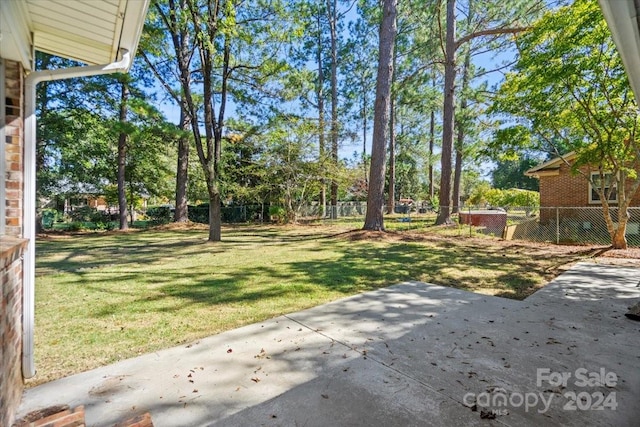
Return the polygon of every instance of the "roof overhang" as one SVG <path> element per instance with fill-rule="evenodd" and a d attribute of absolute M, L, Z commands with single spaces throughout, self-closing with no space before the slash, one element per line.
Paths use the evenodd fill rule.
<path fill-rule="evenodd" d="M 560 172 L 560 168 L 562 164 L 568 164 L 576 158 L 576 152 L 571 152 L 561 156 L 560 156 L 527 170 L 524 174 L 526 176 L 537 178 L 544 176 L 557 176 Z"/>
<path fill-rule="evenodd" d="M 640 24 L 639 19 L 640 5 L 636 8 L 636 1 L 632 0 L 598 0 L 606 21 L 612 33 L 613 39 L 620 54 L 638 105 L 640 105 Z"/>
<path fill-rule="evenodd" d="M 20 1 L 0 1 L 0 58 L 21 62 L 27 70 L 33 70 L 34 51 L 36 50 L 71 59 L 90 65 L 104 64 L 118 61 L 120 53 L 123 49 L 135 54 L 150 0 L 85 0 L 63 1 L 41 0 L 22 0 Z"/>

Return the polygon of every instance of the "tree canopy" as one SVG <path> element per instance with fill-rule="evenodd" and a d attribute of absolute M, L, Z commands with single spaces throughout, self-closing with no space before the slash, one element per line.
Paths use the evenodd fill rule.
<path fill-rule="evenodd" d="M 638 109 L 620 58 L 596 0 L 578 0 L 571 5 L 547 12 L 530 30 L 517 38 L 519 56 L 513 71 L 508 74 L 494 105 L 494 111 L 507 113 L 532 133 L 535 137 L 503 142 L 517 146 L 526 143 L 559 154 L 566 154 L 568 150 L 576 153 L 576 159 L 572 166 L 574 172 L 582 174 L 600 194 L 606 223 L 615 247 L 626 247 L 625 230 L 627 219 L 627 209 L 640 184 L 640 146 L 636 133 L 639 122 Z M 617 188 L 618 196 L 616 222 L 611 218 L 607 192 Z M 616 182 L 609 187 L 599 185 L 609 173 Z"/>

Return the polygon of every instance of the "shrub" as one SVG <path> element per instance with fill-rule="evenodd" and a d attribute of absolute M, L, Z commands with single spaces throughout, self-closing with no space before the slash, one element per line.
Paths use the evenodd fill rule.
<path fill-rule="evenodd" d="M 284 222 L 286 219 L 286 212 L 285 208 L 280 206 L 272 205 L 273 206 L 269 206 L 269 214 L 271 221 L 280 222 Z"/>
<path fill-rule="evenodd" d="M 169 223 L 173 220 L 171 207 L 167 206 L 159 206 L 153 207 L 148 209 L 146 213 L 147 216 L 152 225 L 160 225 Z"/>
<path fill-rule="evenodd" d="M 110 216 L 107 212 L 99 211 L 96 209 L 88 206 L 84 206 L 74 209 L 70 214 L 72 221 L 88 222 L 92 222 L 96 223 L 101 222 L 110 222 Z"/>
<path fill-rule="evenodd" d="M 209 223 L 209 203 L 204 203 L 196 206 L 188 205 L 188 219 L 193 222 L 205 224 Z"/>
<path fill-rule="evenodd" d="M 501 207 L 507 209 L 517 207 L 538 207 L 540 204 L 540 197 L 539 192 L 527 190 L 515 189 L 503 190 L 483 187 L 479 188 L 472 195 L 469 200 L 472 204 L 477 205 L 489 204 L 494 207 Z"/>
<path fill-rule="evenodd" d="M 65 231 L 75 232 L 84 230 L 86 229 L 85 224 L 81 221 L 75 221 L 65 224 L 65 228 L 64 226 Z"/>
<path fill-rule="evenodd" d="M 63 214 L 55 209 L 44 209 L 41 211 L 42 225 L 44 229 L 49 229 L 53 228 L 54 223 L 61 222 L 63 219 Z"/>

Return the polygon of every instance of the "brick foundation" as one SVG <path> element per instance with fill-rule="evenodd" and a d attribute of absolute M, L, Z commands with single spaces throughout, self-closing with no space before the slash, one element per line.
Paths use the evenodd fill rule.
<path fill-rule="evenodd" d="M 16 410 L 20 402 L 23 389 L 23 382 L 21 366 L 22 342 L 22 257 L 27 245 L 27 240 L 4 236 L 0 236 L 0 298 L 2 305 L 0 320 L 0 426 L 6 426 L 11 425 Z"/>

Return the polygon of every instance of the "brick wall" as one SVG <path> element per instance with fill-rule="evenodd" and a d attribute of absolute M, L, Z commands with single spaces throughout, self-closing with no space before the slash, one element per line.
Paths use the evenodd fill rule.
<path fill-rule="evenodd" d="M 24 94 L 24 72 L 20 63 L 10 61 L 6 61 L 5 71 L 6 119 L 5 129 L 6 141 L 5 153 L 6 167 L 5 185 L 6 191 L 6 224 L 5 231 L 7 235 L 18 236 L 22 235 L 23 181 L 23 150 L 24 146 L 23 142 L 24 122 L 23 118 Z"/>
<path fill-rule="evenodd" d="M 544 176 L 540 177 L 540 202 L 542 207 L 599 207 L 601 203 L 589 203 L 589 185 L 587 179 L 581 174 L 572 174 L 569 167 L 565 163 L 560 166 L 560 174 L 556 176 Z M 633 197 L 632 206 L 640 206 L 640 191 Z M 581 172 L 588 173 L 587 168 L 583 168 Z"/>
<path fill-rule="evenodd" d="M 23 382 L 21 366 L 22 346 L 22 256 L 27 244 L 26 240 L 4 236 L 0 238 L 0 298 L 2 305 L 0 321 L 0 426 L 10 426 L 21 399 L 23 388 Z"/>
<path fill-rule="evenodd" d="M 5 141 L 0 141 L 0 149 L 5 150 L 5 175 L 0 178 L 4 180 L 6 192 L 6 200 L 1 201 L 6 206 L 6 217 L 5 236 L 0 235 L 0 299 L 1 303 L 0 320 L 0 426 L 7 426 L 11 424 L 20 401 L 23 389 L 23 382 L 21 366 L 22 348 L 22 256 L 26 248 L 27 242 L 19 238 L 22 233 L 23 185 L 23 112 L 24 72 L 20 63 L 5 60 L 5 82 L 0 82 L 5 85 Z"/>
<path fill-rule="evenodd" d="M 540 177 L 540 202 L 541 206 L 546 207 L 568 206 L 572 207 L 591 206 L 589 203 L 588 182 L 582 175 L 578 174 L 574 175 L 570 173 L 570 168 L 563 163 L 560 168 L 560 174 L 555 176 L 544 176 Z"/>

